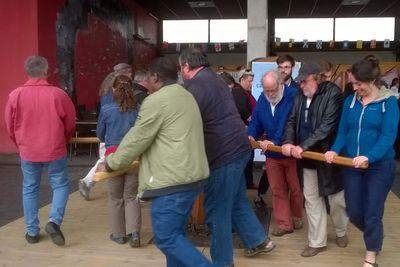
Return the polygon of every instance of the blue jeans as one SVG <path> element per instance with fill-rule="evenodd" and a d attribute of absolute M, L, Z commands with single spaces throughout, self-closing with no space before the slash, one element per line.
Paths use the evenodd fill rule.
<path fill-rule="evenodd" d="M 233 253 L 232 226 L 239 235 L 246 248 L 253 248 L 267 240 L 267 237 L 264 228 L 259 221 L 249 203 L 246 193 L 246 182 L 243 176 L 245 166 L 249 160 L 250 153 L 246 153 L 244 156 L 231 163 L 211 171 L 210 177 L 204 191 L 205 195 L 204 207 L 206 214 L 206 221 L 208 226 L 212 232 L 212 236 L 210 252 L 214 264 L 218 266 L 231 266 L 233 263 Z"/>
<path fill-rule="evenodd" d="M 393 182 L 395 174 L 395 164 L 394 160 L 385 160 L 371 164 L 366 170 L 345 168 L 344 173 L 344 185 L 346 205 L 346 209 L 350 220 L 359 230 L 363 232 L 365 245 L 368 251 L 381 251 L 383 240 L 383 225 L 382 220 L 384 212 L 384 204 Z"/>
<path fill-rule="evenodd" d="M 152 223 L 155 245 L 165 254 L 168 267 L 190 267 L 194 266 L 199 267 L 210 267 L 215 266 L 186 238 L 185 231 L 187 222 L 194 202 L 196 198 L 200 193 L 200 189 L 195 189 L 187 191 L 181 192 L 168 195 L 157 197 L 152 201 L 151 212 Z"/>
<path fill-rule="evenodd" d="M 27 233 L 32 236 L 39 234 L 38 204 L 39 190 L 41 179 L 42 169 L 47 167 L 48 171 L 49 182 L 53 193 L 51 209 L 49 217 L 49 221 L 56 223 L 57 225 L 61 225 L 63 218 L 69 194 L 69 182 L 67 170 L 67 163 L 66 156 L 61 157 L 63 158 L 48 162 L 32 162 L 21 159 L 21 167 L 23 175 L 23 206 Z"/>

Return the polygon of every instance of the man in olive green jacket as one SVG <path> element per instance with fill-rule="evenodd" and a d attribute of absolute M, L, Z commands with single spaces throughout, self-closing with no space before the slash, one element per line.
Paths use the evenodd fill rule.
<path fill-rule="evenodd" d="M 177 69 L 175 64 L 167 58 L 158 58 L 149 66 L 149 90 L 152 94 L 146 98 L 142 104 L 135 125 L 124 137 L 116 152 L 106 157 L 106 167 L 108 171 L 119 170 L 129 166 L 140 155 L 139 184 L 139 198 L 152 199 L 151 215 L 155 244 L 167 257 L 167 266 L 213 266 L 211 262 L 192 245 L 186 238 L 184 229 L 193 204 L 209 174 L 209 169 L 205 151 L 202 120 L 198 106 L 192 95 L 185 89 L 176 83 L 177 77 Z"/>

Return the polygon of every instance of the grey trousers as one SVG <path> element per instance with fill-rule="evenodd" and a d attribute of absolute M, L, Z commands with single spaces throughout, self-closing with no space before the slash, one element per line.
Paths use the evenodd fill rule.
<path fill-rule="evenodd" d="M 126 173 L 120 176 L 115 177 L 108 179 L 109 203 L 110 215 L 113 237 L 122 237 L 133 232 L 140 231 L 141 225 L 141 212 L 140 203 L 137 198 L 138 184 L 138 173 L 136 171 L 132 173 Z"/>

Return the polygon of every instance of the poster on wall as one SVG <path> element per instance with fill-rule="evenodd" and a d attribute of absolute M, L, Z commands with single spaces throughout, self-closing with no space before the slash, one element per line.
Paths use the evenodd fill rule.
<path fill-rule="evenodd" d="M 252 85 L 252 94 L 255 98 L 257 101 L 260 96 L 263 90 L 262 88 L 261 81 L 263 74 L 270 70 L 277 69 L 277 65 L 276 62 L 253 62 L 252 65 L 252 72 L 254 73 L 254 77 Z M 296 62 L 294 67 L 292 71 L 292 76 L 293 78 L 297 77 L 301 64 L 301 62 Z"/>

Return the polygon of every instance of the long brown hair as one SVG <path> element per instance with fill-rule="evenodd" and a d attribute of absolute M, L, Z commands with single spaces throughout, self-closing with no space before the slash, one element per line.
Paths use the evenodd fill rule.
<path fill-rule="evenodd" d="M 118 103 L 121 112 L 125 112 L 135 108 L 136 106 L 136 101 L 133 90 L 133 86 L 132 81 L 128 76 L 124 75 L 118 75 L 115 79 L 113 86 L 113 96 L 114 100 Z"/>

